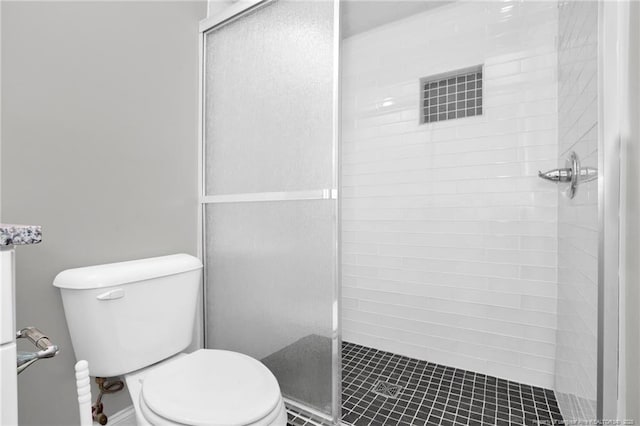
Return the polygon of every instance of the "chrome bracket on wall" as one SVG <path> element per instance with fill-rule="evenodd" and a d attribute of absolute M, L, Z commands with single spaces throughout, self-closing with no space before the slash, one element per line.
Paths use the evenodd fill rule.
<path fill-rule="evenodd" d="M 51 342 L 47 336 L 43 334 L 40 330 L 34 327 L 27 327 L 18 331 L 15 338 L 25 338 L 35 345 L 40 350 L 33 352 L 19 352 L 17 358 L 17 374 L 19 374 L 31 365 L 40 359 L 55 357 L 59 351 L 59 347 Z"/>
<path fill-rule="evenodd" d="M 572 151 L 565 163 L 565 168 L 554 169 L 546 172 L 538 171 L 538 177 L 547 180 L 558 183 L 569 183 L 569 186 L 565 192 L 566 196 L 571 199 L 575 196 L 579 184 L 589 182 L 598 179 L 598 169 L 589 167 L 581 167 L 579 158 L 576 153 Z"/>

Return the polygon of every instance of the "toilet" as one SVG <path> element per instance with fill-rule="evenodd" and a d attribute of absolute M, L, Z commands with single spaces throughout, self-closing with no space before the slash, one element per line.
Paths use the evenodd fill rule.
<path fill-rule="evenodd" d="M 222 350 L 201 349 L 188 354 L 183 352 L 191 343 L 199 289 L 202 276 L 202 263 L 195 257 L 184 254 L 166 256 L 65 270 L 56 276 L 53 285 L 60 288 L 66 318 L 76 358 L 88 360 L 90 375 L 98 377 L 124 376 L 134 406 L 138 425 L 285 426 L 287 419 L 283 398 L 276 378 L 261 362 L 244 354 Z"/>

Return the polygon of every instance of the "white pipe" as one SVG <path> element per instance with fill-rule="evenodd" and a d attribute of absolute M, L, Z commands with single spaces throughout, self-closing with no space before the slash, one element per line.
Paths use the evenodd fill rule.
<path fill-rule="evenodd" d="M 80 420 L 80 426 L 91 426 L 93 422 L 91 406 L 91 396 L 90 381 L 88 363 L 86 360 L 80 360 L 75 365 L 77 391 L 78 397 Z"/>

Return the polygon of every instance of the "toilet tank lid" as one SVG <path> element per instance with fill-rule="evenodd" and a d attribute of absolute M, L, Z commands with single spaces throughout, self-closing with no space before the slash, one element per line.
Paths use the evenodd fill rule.
<path fill-rule="evenodd" d="M 54 278 L 53 286 L 68 289 L 93 289 L 126 284 L 201 269 L 203 265 L 198 258 L 185 254 L 172 255 L 136 260 L 70 269 L 61 272 Z"/>

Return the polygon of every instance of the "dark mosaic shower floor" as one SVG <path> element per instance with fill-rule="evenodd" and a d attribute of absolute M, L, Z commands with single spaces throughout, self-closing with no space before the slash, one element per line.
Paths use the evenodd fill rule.
<path fill-rule="evenodd" d="M 367 425 L 540 425 L 562 424 L 562 419 L 553 391 L 415 359 L 343 341 L 342 352 L 343 373 L 342 384 L 342 422 L 356 426 Z M 301 417 L 290 413 L 289 424 L 293 426 L 311 425 L 316 423 L 307 422 Z M 391 395 L 398 390 L 395 386 L 401 386 L 396 396 L 382 396 L 374 392 L 374 387 L 383 392 L 390 391 Z"/>

